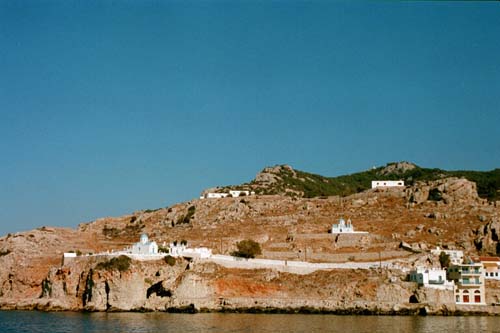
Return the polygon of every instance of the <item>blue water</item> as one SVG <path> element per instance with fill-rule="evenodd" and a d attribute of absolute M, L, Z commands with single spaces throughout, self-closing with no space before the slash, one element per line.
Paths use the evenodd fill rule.
<path fill-rule="evenodd" d="M 17 332 L 42 332 L 46 333 L 75 332 L 172 332 L 180 333 L 193 332 L 260 332 L 264 333 L 295 332 L 339 332 L 343 333 L 352 332 L 368 333 L 411 332 L 450 332 L 457 333 L 500 332 L 500 317 L 451 317 L 379 316 L 354 316 L 279 314 L 220 314 L 216 313 L 202 314 L 136 313 L 73 313 L 69 312 L 53 313 L 22 311 L 0 311 L 0 333 Z"/>

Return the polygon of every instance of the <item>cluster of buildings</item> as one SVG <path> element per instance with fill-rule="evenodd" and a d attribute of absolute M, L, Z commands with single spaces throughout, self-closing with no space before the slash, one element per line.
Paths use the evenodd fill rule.
<path fill-rule="evenodd" d="M 204 247 L 189 248 L 186 241 L 178 242 L 176 241 L 169 244 L 168 249 L 165 242 L 161 247 L 154 241 L 151 241 L 147 235 L 148 234 L 141 234 L 139 241 L 131 246 L 120 251 L 108 251 L 103 253 L 91 254 L 93 255 L 88 254 L 85 256 L 93 256 L 126 255 L 138 259 L 150 260 L 164 257 L 164 256 L 169 255 L 173 257 L 206 258 L 212 257 L 212 250 Z M 63 265 L 67 260 L 77 258 L 77 253 L 71 252 L 67 252 L 63 254 Z"/>
<path fill-rule="evenodd" d="M 205 193 L 200 196 L 200 199 L 220 198 L 231 197 L 237 197 L 244 196 L 255 195 L 255 191 L 241 190 L 230 190 L 227 192 L 209 192 Z"/>
<path fill-rule="evenodd" d="M 209 258 L 212 254 L 211 250 L 205 247 L 189 248 L 186 241 L 176 242 L 171 242 L 167 249 L 165 242 L 161 248 L 166 249 L 159 253 L 159 248 L 156 242 L 150 240 L 146 234 L 142 234 L 138 243 L 136 243 L 130 248 L 125 250 L 123 254 L 139 255 L 146 256 L 165 255 L 169 255 L 175 257 L 184 256 L 182 257 L 199 258 Z"/>
<path fill-rule="evenodd" d="M 430 268 L 418 267 L 410 272 L 409 276 L 409 280 L 415 282 L 424 287 L 447 290 L 453 291 L 455 304 L 472 305 L 486 305 L 485 298 L 485 279 L 492 279 L 499 280 L 500 261 L 500 257 L 477 257 L 464 259 L 463 251 L 453 250 L 441 250 L 438 248 L 430 252 L 435 255 L 439 255 L 443 252 L 449 256 L 450 260 L 450 266 L 446 269 Z"/>

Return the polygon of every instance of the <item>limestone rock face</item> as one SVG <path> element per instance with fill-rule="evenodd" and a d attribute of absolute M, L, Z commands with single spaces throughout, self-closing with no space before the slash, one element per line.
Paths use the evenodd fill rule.
<path fill-rule="evenodd" d="M 500 253 L 500 242 L 499 244 L 500 236 L 500 222 L 498 218 L 494 218 L 482 227 L 476 230 L 476 237 L 474 241 L 474 246 L 475 244 L 477 250 L 485 252 L 496 255 Z"/>
<path fill-rule="evenodd" d="M 439 304 L 441 305 L 445 305 L 449 307 L 453 307 L 455 303 L 454 300 L 454 295 L 452 291 L 421 287 L 416 291 L 417 299 L 422 303 L 430 303 L 435 305 Z"/>
<path fill-rule="evenodd" d="M 478 196 L 476 183 L 463 178 L 449 177 L 451 178 L 446 178 L 428 182 L 418 182 L 407 190 L 407 196 L 411 203 L 419 204 L 429 200 L 438 201 L 442 201 L 447 204 L 456 203 L 476 203 L 481 200 Z"/>

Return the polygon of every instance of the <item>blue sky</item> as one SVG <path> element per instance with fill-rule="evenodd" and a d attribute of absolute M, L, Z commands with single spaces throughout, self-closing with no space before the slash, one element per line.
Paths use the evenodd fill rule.
<path fill-rule="evenodd" d="M 104 216 L 120 215 L 141 209 L 162 207 L 197 197 L 203 188 L 250 181 L 264 166 L 287 163 L 300 170 L 332 176 L 355 172 L 392 161 L 408 160 L 430 168 L 487 170 L 500 167 L 499 125 L 500 121 L 500 2 L 470 2 L 254 1 L 36 1 L 30 2 L 0 1 L 0 235 L 45 225 L 72 226 Z"/>

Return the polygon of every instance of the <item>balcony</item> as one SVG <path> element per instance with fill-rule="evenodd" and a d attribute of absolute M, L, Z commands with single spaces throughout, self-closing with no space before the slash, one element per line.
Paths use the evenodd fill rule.
<path fill-rule="evenodd" d="M 480 281 L 469 281 L 459 280 L 459 284 L 466 286 L 479 286 L 483 283 Z"/>
<path fill-rule="evenodd" d="M 461 270 L 460 272 L 463 277 L 463 275 L 470 276 L 479 276 L 483 273 L 479 270 Z"/>

